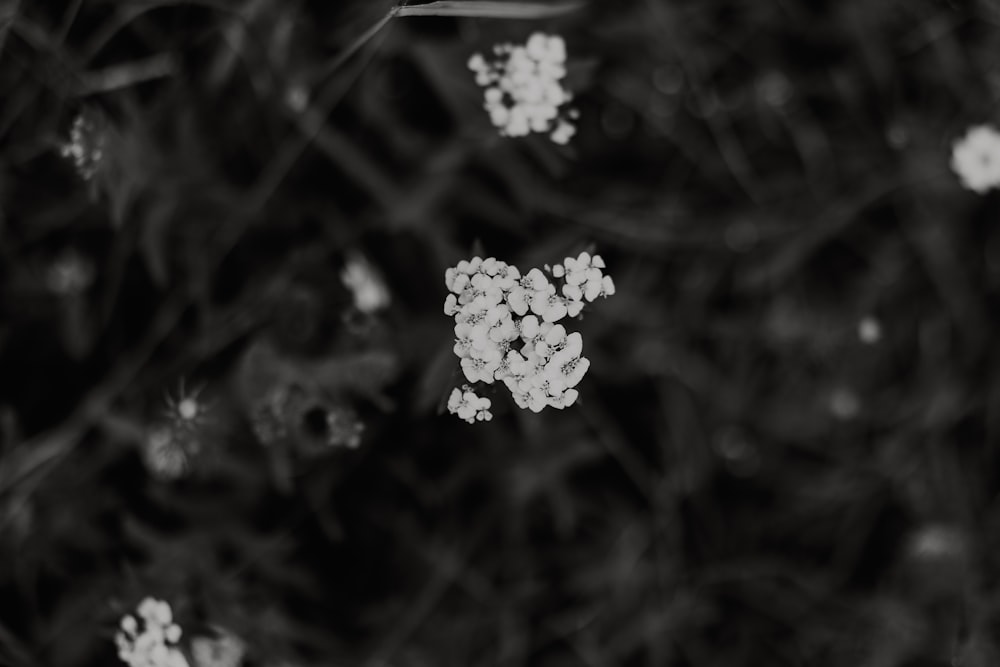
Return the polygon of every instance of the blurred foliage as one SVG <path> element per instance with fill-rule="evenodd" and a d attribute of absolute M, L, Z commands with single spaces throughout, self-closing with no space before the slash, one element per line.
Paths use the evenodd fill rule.
<path fill-rule="evenodd" d="M 275 0 L 20 2 L 0 10 L 0 663 L 9 666 L 113 664 L 116 620 L 146 594 L 169 600 L 188 637 L 234 636 L 245 643 L 247 665 L 844 665 L 870 667 L 1000 664 L 1000 360 L 994 347 L 1000 291 L 1000 198 L 964 192 L 948 169 L 951 143 L 968 125 L 1000 121 L 1000 10 L 988 0 L 629 0 L 585 3 L 578 10 L 535 21 L 399 16 L 359 41 L 388 14 L 391 2 Z M 530 267 L 590 248 L 600 249 L 619 288 L 580 322 L 592 366 L 575 408 L 529 415 L 495 394 L 493 422 L 470 427 L 440 409 L 458 377 L 449 319 L 441 314 L 444 269 L 477 251 Z M 492 131 L 465 61 L 498 41 L 520 41 L 538 29 L 567 39 L 581 131 L 567 148 L 536 138 L 502 140 Z M 143 442 L 167 416 L 181 381 L 204 387 L 205 417 L 181 479 L 160 479 L 143 465 Z M 385 279 L 393 305 L 377 314 L 358 312 L 340 276 L 348 256 L 365 256 Z M 101 134 L 103 155 L 91 180 L 82 181 L 59 150 L 81 112 Z M 879 334 L 858 338 L 865 317 L 878 322 Z"/>

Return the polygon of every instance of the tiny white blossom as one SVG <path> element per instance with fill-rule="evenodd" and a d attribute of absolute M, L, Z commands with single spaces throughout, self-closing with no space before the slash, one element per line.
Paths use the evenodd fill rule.
<path fill-rule="evenodd" d="M 480 352 L 478 356 L 472 356 L 461 359 L 461 366 L 467 380 L 473 383 L 480 381 L 489 384 L 493 382 L 495 377 L 495 372 L 500 366 L 501 357 L 497 351 L 493 348 Z"/>
<path fill-rule="evenodd" d="M 605 263 L 599 255 L 592 256 L 586 252 L 582 252 L 577 258 L 567 257 L 561 266 L 557 265 L 559 274 L 565 278 L 565 284 L 563 288 L 563 295 L 572 302 L 577 302 L 583 299 L 591 303 L 600 296 L 609 296 L 615 294 L 615 286 L 611 277 L 604 274 Z M 570 310 L 573 317 L 573 311 L 579 312 L 581 306 L 574 305 Z"/>
<path fill-rule="evenodd" d="M 562 145 L 567 144 L 576 132 L 575 126 L 564 120 L 560 120 L 550 134 L 550 137 L 553 142 Z"/>
<path fill-rule="evenodd" d="M 858 323 L 858 335 L 860 340 L 864 343 L 871 345 L 877 343 L 881 337 L 881 326 L 877 319 L 871 316 L 866 316 Z"/>
<path fill-rule="evenodd" d="M 512 311 L 519 315 L 524 316 L 528 311 L 536 299 L 547 299 L 550 285 L 544 274 L 539 269 L 534 268 L 521 278 L 511 289 L 507 297 L 507 301 Z"/>
<path fill-rule="evenodd" d="M 203 424 L 211 406 L 204 401 L 200 401 L 199 397 L 204 388 L 200 386 L 189 392 L 185 391 L 185 381 L 181 380 L 176 398 L 167 393 L 164 400 L 166 405 L 165 416 L 172 422 L 175 427 L 186 430 L 191 430 L 195 429 Z"/>
<path fill-rule="evenodd" d="M 492 419 L 492 414 L 489 410 L 491 403 L 490 399 L 477 396 L 466 384 L 461 389 L 457 388 L 453 389 L 448 402 L 448 408 L 449 412 L 458 416 L 469 423 L 477 421 L 488 421 Z"/>
<path fill-rule="evenodd" d="M 564 390 L 577 386 L 590 367 L 590 361 L 586 358 L 581 356 L 580 345 L 571 346 L 567 345 L 565 349 L 560 350 L 554 353 L 546 364 L 544 374 L 554 391 L 558 394 Z"/>
<path fill-rule="evenodd" d="M 388 289 L 381 277 L 371 263 L 361 255 L 356 253 L 349 256 L 340 275 L 341 281 L 352 293 L 355 308 L 362 313 L 371 314 L 388 306 L 391 300 Z"/>
<path fill-rule="evenodd" d="M 179 641 L 182 633 L 180 626 L 176 624 L 172 624 L 167 627 L 165 634 L 165 639 L 169 642 L 175 643 Z"/>
<path fill-rule="evenodd" d="M 951 162 L 952 169 L 957 173 L 964 187 L 980 194 L 984 194 L 991 188 L 1000 187 L 1000 133 L 992 127 L 983 125 L 970 128 L 966 135 L 954 144 Z"/>
<path fill-rule="evenodd" d="M 459 311 L 457 298 L 455 294 L 448 294 L 444 306 L 444 314 L 451 316 L 455 315 Z"/>

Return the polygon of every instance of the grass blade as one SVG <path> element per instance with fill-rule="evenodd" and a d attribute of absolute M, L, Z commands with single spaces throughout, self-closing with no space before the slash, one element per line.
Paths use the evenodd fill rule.
<path fill-rule="evenodd" d="M 579 1 L 570 1 L 554 3 L 528 2 L 511 2 L 480 0 L 442 0 L 419 5 L 398 7 L 397 16 L 443 16 L 479 18 L 528 19 L 548 18 L 568 13 L 583 7 L 584 3 Z"/>

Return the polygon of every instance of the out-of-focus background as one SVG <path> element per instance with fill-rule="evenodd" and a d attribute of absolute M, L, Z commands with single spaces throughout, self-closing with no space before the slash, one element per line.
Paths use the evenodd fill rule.
<path fill-rule="evenodd" d="M 971 125 L 1000 123 L 1000 9 L 992 2 L 928 0 L 593 0 L 541 20 L 397 16 L 369 35 L 393 6 L 386 0 L 11 1 L 0 14 L 0 665 L 118 665 L 113 638 L 119 619 L 147 595 L 170 601 L 192 665 L 424 665 L 994 667 L 1000 663 L 1000 357 L 995 347 L 1000 289 L 1000 197 L 965 191 L 949 167 L 953 142 Z M 578 324 L 591 365 L 575 407 L 532 414 L 492 391 L 494 420 L 470 426 L 443 410 L 448 392 L 463 381 L 453 350 L 453 321 L 442 313 L 445 268 L 479 253 L 530 269 L 584 251 L 601 253 L 618 293 L 590 306 Z M 467 59 L 499 42 L 522 42 L 536 30 L 565 37 L 580 131 L 565 148 L 541 136 L 502 139 L 491 126 Z M 223 634 L 242 649 L 194 654 L 188 640 Z M 61 155 L 75 124 L 92 166 Z"/>

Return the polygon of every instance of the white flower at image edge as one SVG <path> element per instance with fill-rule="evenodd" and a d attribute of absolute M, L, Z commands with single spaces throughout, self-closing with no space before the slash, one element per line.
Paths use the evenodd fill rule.
<path fill-rule="evenodd" d="M 964 137 L 954 144 L 951 162 L 951 167 L 959 177 L 964 187 L 980 194 L 987 192 L 991 188 L 1000 187 L 1000 132 L 989 126 L 972 127 Z"/>

